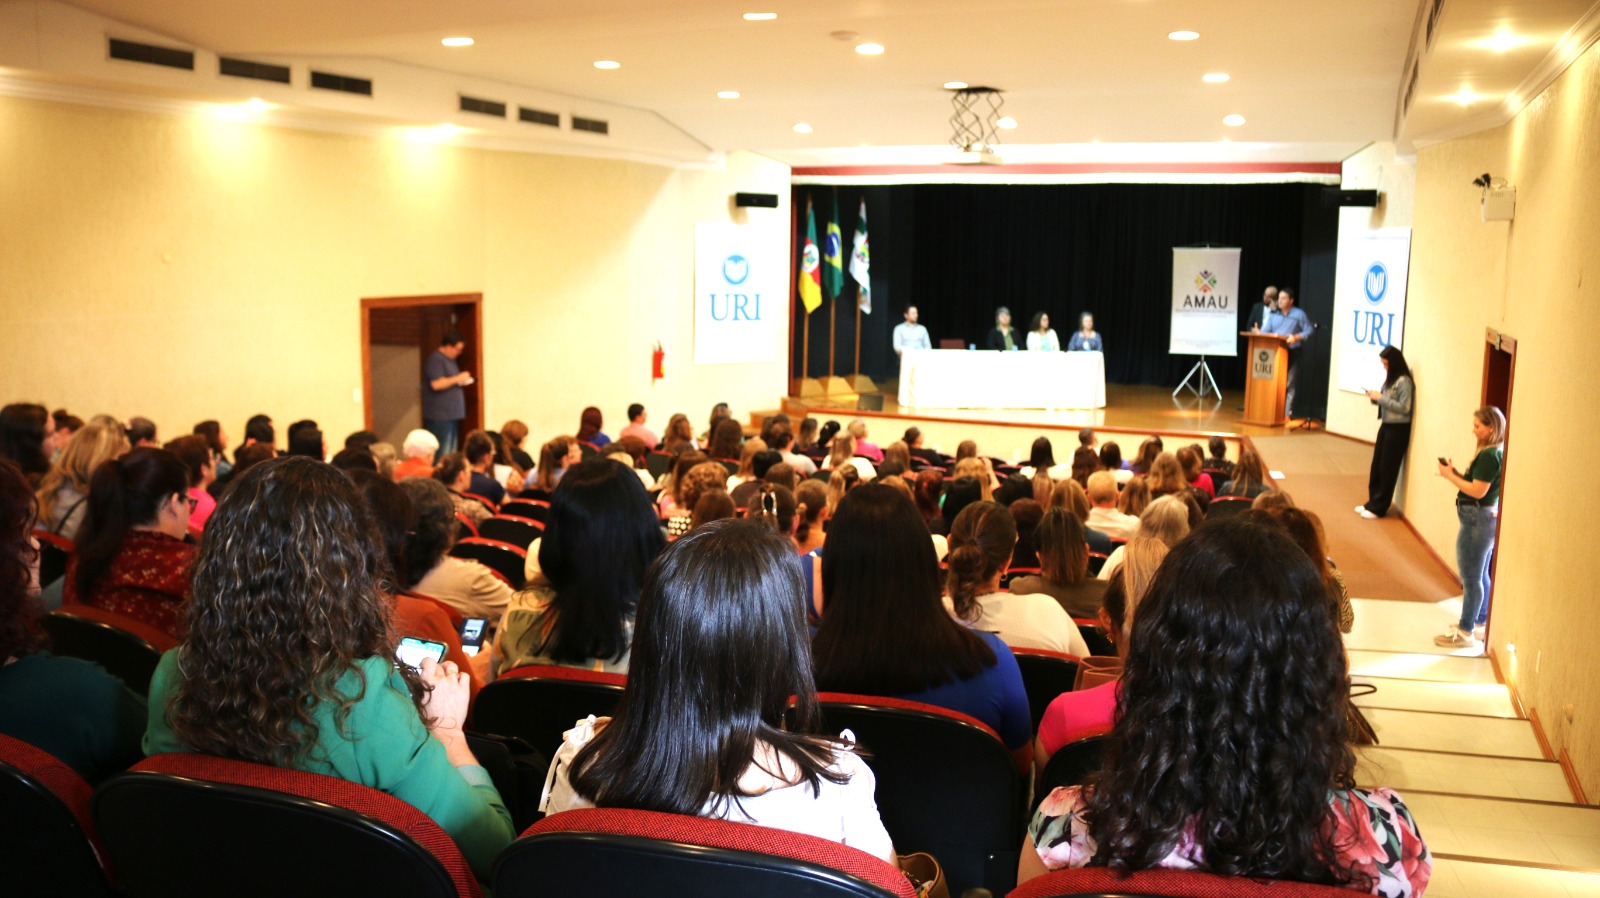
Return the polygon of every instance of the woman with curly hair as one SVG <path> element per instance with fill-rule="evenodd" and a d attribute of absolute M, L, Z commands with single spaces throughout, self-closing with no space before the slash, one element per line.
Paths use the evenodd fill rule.
<path fill-rule="evenodd" d="M 1432 860 L 1402 799 L 1390 789 L 1356 789 L 1347 715 L 1349 675 L 1337 632 L 1329 619 L 1325 586 L 1310 560 L 1277 527 L 1241 518 L 1213 522 L 1176 547 L 1164 562 L 1134 617 L 1117 712 L 1102 766 L 1089 785 L 1057 788 L 1043 801 L 1030 826 L 1019 867 L 1019 882 L 1059 867 L 1097 865 L 1124 872 L 1161 867 L 1195 869 L 1222 875 L 1331 884 L 1382 896 L 1419 896 L 1429 880 Z"/>
<path fill-rule="evenodd" d="M 424 660 L 419 671 L 395 664 L 396 639 L 382 592 L 383 542 L 354 486 L 338 470 L 308 459 L 290 457 L 256 465 L 233 484 L 212 519 L 196 567 L 186 644 L 163 655 L 151 683 L 146 753 L 191 751 L 334 776 L 386 791 L 430 816 L 456 841 L 476 875 L 487 879 L 494 856 L 516 836 L 508 813 L 488 775 L 473 756 L 462 731 L 469 695 L 468 676 L 453 663 Z"/>

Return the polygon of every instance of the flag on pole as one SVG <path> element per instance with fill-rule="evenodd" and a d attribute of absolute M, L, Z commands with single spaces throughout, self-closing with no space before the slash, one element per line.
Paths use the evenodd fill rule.
<path fill-rule="evenodd" d="M 802 263 L 798 283 L 798 291 L 805 311 L 808 315 L 819 308 L 822 302 L 820 286 L 820 261 L 816 238 L 815 218 L 810 199 L 808 198 L 806 236 L 802 251 Z"/>
<path fill-rule="evenodd" d="M 858 299 L 860 310 L 867 315 L 871 313 L 870 279 L 869 275 L 870 259 L 865 201 L 863 197 L 860 203 L 858 222 L 853 238 L 853 247 L 849 269 L 851 276 L 857 283 L 859 288 Z"/>
<path fill-rule="evenodd" d="M 839 295 L 843 280 L 842 255 L 842 235 L 838 220 L 837 194 L 835 190 L 833 197 L 832 210 L 827 225 L 823 258 L 824 263 L 823 276 L 823 285 L 828 297 L 833 300 Z"/>

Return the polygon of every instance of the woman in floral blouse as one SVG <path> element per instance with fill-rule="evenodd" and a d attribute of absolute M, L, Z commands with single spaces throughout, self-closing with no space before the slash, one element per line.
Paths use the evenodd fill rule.
<path fill-rule="evenodd" d="M 1136 615 L 1117 716 L 1101 770 L 1089 786 L 1058 788 L 1045 799 L 1028 829 L 1018 881 L 1063 867 L 1106 866 L 1123 872 L 1152 868 L 1196 869 L 1216 874 L 1331 884 L 1390 898 L 1421 896 L 1431 874 L 1431 858 L 1401 797 L 1387 789 L 1356 789 L 1347 720 L 1348 672 L 1321 578 L 1309 559 L 1276 527 L 1249 514 L 1208 524 L 1177 545 L 1164 562 Z"/>

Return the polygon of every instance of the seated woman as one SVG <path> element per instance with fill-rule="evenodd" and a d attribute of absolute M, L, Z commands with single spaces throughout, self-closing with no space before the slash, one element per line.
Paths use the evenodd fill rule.
<path fill-rule="evenodd" d="M 735 517 L 737 511 L 733 501 L 727 492 L 719 486 L 714 486 L 702 492 L 690 517 L 688 529 L 692 530 L 710 522 Z"/>
<path fill-rule="evenodd" d="M 259 464 L 235 481 L 214 515 L 198 561 L 187 643 L 163 655 L 151 682 L 145 752 L 192 751 L 335 776 L 388 792 L 428 815 L 455 839 L 476 875 L 487 879 L 494 857 L 516 836 L 510 817 L 487 773 L 474 758 L 462 730 L 469 696 L 468 676 L 455 663 L 424 660 L 419 671 L 396 665 L 390 609 L 379 588 L 382 543 L 353 485 L 337 470 L 309 459 L 290 457 Z"/>
<path fill-rule="evenodd" d="M 1080 314 L 1080 325 L 1069 340 L 1068 351 L 1086 351 L 1103 352 L 1103 339 L 1094 328 L 1094 319 L 1091 312 L 1085 311 Z"/>
<path fill-rule="evenodd" d="M 849 493 L 838 506 L 822 561 L 823 615 L 814 643 L 817 689 L 888 696 L 942 706 L 977 718 L 997 732 L 1023 771 L 1030 765 L 1031 716 L 1019 669 L 1009 648 L 996 634 L 976 632 L 954 620 L 942 605 L 941 574 L 929 534 L 913 504 L 888 485 L 867 484 Z"/>
<path fill-rule="evenodd" d="M 738 468 L 733 474 L 725 476 L 725 490 L 730 492 L 740 485 L 757 480 L 766 473 L 764 469 L 758 474 L 754 467 L 755 458 L 758 454 L 767 451 L 767 444 L 757 436 L 745 441 L 740 451 Z"/>
<path fill-rule="evenodd" d="M 985 348 L 990 350 L 1009 351 L 1021 349 L 1019 337 L 1012 325 L 1012 318 L 1009 309 L 1003 305 L 996 309 L 995 327 L 987 333 L 985 341 Z"/>
<path fill-rule="evenodd" d="M 858 418 L 852 420 L 847 427 L 847 431 L 855 440 L 856 454 L 875 464 L 880 463 L 884 460 L 884 453 L 878 446 L 867 441 L 868 429 L 865 420 Z"/>
<path fill-rule="evenodd" d="M 1152 437 L 1141 442 L 1140 446 L 1134 460 L 1129 467 L 1135 475 L 1143 475 L 1148 476 L 1156 458 L 1163 450 L 1164 446 L 1160 437 Z"/>
<path fill-rule="evenodd" d="M 1043 517 L 1035 532 L 1042 574 L 1020 577 L 1011 581 L 1009 588 L 1013 593 L 1022 594 L 1040 593 L 1051 597 L 1073 618 L 1094 618 L 1102 604 L 1106 583 L 1088 574 L 1089 555 L 1083 524 L 1064 508 L 1052 508 Z"/>
<path fill-rule="evenodd" d="M 408 433 L 403 442 L 402 449 L 403 459 L 394 467 L 393 476 L 396 481 L 411 477 L 431 477 L 434 471 L 433 460 L 439 449 L 438 439 L 429 430 L 417 429 Z"/>
<path fill-rule="evenodd" d="M 971 476 L 958 476 L 948 481 L 943 492 L 941 512 L 940 516 L 928 523 L 930 534 L 948 536 L 955 519 L 968 505 L 985 500 L 983 494 L 983 485 L 981 481 Z"/>
<path fill-rule="evenodd" d="M 45 447 L 54 430 L 54 421 L 45 406 L 34 403 L 13 403 L 0 408 L 0 459 L 8 459 L 17 464 L 33 489 L 37 489 L 50 468 L 51 460 Z"/>
<path fill-rule="evenodd" d="M 197 549 L 186 541 L 192 504 L 187 470 L 171 452 L 147 447 L 101 464 L 92 475 L 86 514 L 64 577 L 64 603 L 81 603 L 125 615 L 180 638 L 190 588 L 191 571 Z"/>
<path fill-rule="evenodd" d="M 451 556 L 447 553 L 456 542 L 457 526 L 455 498 L 435 479 L 409 478 L 399 483 L 416 510 L 418 518 L 408 537 L 406 549 L 406 566 L 399 583 L 402 589 L 430 597 L 453 607 L 465 617 L 488 619 L 491 624 L 498 622 L 510 604 L 513 590 L 486 566 L 477 562 Z"/>
<path fill-rule="evenodd" d="M 1086 488 L 1089 477 L 1101 470 L 1099 455 L 1091 448 L 1080 446 L 1074 453 L 1070 468 L 1071 478 Z"/>
<path fill-rule="evenodd" d="M 167 442 L 163 448 L 172 453 L 183 463 L 189 478 L 188 496 L 193 500 L 193 509 L 189 518 L 189 529 L 194 532 L 202 531 L 216 505 L 216 500 L 207 490 L 216 479 L 216 458 L 202 435 L 190 434 Z"/>
<path fill-rule="evenodd" d="M 1025 477 L 1031 479 L 1040 473 L 1047 473 L 1053 481 L 1063 480 L 1071 476 L 1071 465 L 1058 465 L 1054 459 L 1052 443 L 1048 437 L 1040 436 L 1033 441 L 1028 462 L 1018 470 Z"/>
<path fill-rule="evenodd" d="M 1134 617 L 1117 716 L 1095 786 L 1058 788 L 1044 799 L 1030 826 L 1019 866 L 1019 882 L 1054 868 L 1095 864 L 1122 871 L 1167 867 L 1265 879 L 1317 882 L 1384 896 L 1421 895 L 1431 874 L 1431 857 L 1403 800 L 1390 789 L 1356 789 L 1347 713 L 1349 674 L 1336 631 L 1328 624 L 1326 591 L 1314 567 L 1279 529 L 1236 517 L 1207 525 L 1169 555 Z M 1174 709 L 1202 709 L 1204 713 L 1174 713 Z"/>
<path fill-rule="evenodd" d="M 1015 522 L 1017 530 L 1017 542 L 1007 571 L 1023 568 L 1039 568 L 1041 564 L 1038 552 L 1037 529 L 1044 516 L 1043 504 L 1031 498 L 1017 499 L 1005 507 Z"/>
<path fill-rule="evenodd" d="M 72 435 L 61 454 L 41 481 L 37 494 L 39 509 L 37 527 L 70 540 L 75 540 L 86 511 L 90 479 L 93 472 L 100 464 L 125 454 L 130 447 L 123 429 L 114 422 L 97 419 L 86 424 Z"/>
<path fill-rule="evenodd" d="M 1123 514 L 1138 517 L 1148 506 L 1152 500 L 1147 478 L 1143 476 L 1135 476 L 1129 480 L 1119 493 L 1117 503 L 1117 510 Z"/>
<path fill-rule="evenodd" d="M 1317 568 L 1328 591 L 1330 617 L 1341 633 L 1349 633 L 1353 629 L 1354 611 L 1343 577 L 1328 557 L 1320 521 L 1314 513 L 1294 507 L 1274 508 L 1267 512 L 1305 553 Z"/>
<path fill-rule="evenodd" d="M 482 430 L 476 430 L 467 434 L 463 441 L 462 453 L 470 470 L 470 483 L 464 492 L 486 499 L 497 507 L 505 500 L 508 486 L 496 479 L 494 469 L 497 438 Z M 511 494 L 521 491 L 520 477 L 517 484 L 508 484 L 517 488 Z"/>
<path fill-rule="evenodd" d="M 1182 466 L 1174 453 L 1163 451 L 1156 456 L 1152 462 L 1147 479 L 1153 497 L 1177 494 L 1186 491 L 1190 485 Z"/>
<path fill-rule="evenodd" d="M 725 492 L 727 474 L 726 467 L 719 461 L 701 461 L 683 474 L 681 482 L 676 488 L 676 502 L 673 516 L 665 520 L 666 534 L 669 540 L 675 539 L 690 530 L 694 523 L 694 514 L 698 504 L 705 494 L 713 490 Z"/>
<path fill-rule="evenodd" d="M 1108 555 L 1113 552 L 1115 545 L 1109 535 L 1099 530 L 1091 528 L 1087 524 L 1092 508 L 1086 490 L 1077 480 L 1067 479 L 1056 484 L 1046 508 L 1063 508 L 1077 518 L 1084 528 L 1084 535 L 1090 552 Z"/>
<path fill-rule="evenodd" d="M 792 536 L 797 552 L 804 556 L 825 546 L 826 536 L 824 526 L 830 515 L 826 486 L 815 480 L 808 479 L 799 484 L 795 492 L 796 508 L 796 526 Z"/>
<path fill-rule="evenodd" d="M 1274 481 L 1260 457 L 1252 448 L 1243 448 L 1240 453 L 1239 460 L 1234 467 L 1233 478 L 1223 484 L 1218 492 L 1218 496 L 1238 496 L 1254 498 L 1273 488 Z"/>
<path fill-rule="evenodd" d="M 853 466 L 863 482 L 869 482 L 877 477 L 876 468 L 871 461 L 857 454 L 856 438 L 847 431 L 843 431 L 834 436 L 831 442 L 827 458 L 822 467 L 825 470 L 832 470 L 847 466 Z"/>
<path fill-rule="evenodd" d="M 1045 649 L 1081 657 L 1090 653 L 1074 622 L 1052 597 L 1042 594 L 1018 594 L 1001 591 L 1000 580 L 1012 556 L 1017 537 L 1014 520 L 1006 509 L 990 501 L 970 504 L 954 520 L 948 542 L 946 590 L 951 612 L 957 619 L 979 631 L 997 635 L 1010 647 Z"/>
<path fill-rule="evenodd" d="M 544 535 L 536 542 L 539 569 L 526 588 L 514 594 L 495 643 L 500 673 L 524 665 L 549 664 L 620 673 L 628 673 L 635 612 L 647 568 L 666 544 L 647 494 L 636 477 L 607 459 L 589 459 L 573 467 L 553 495 Z"/>
<path fill-rule="evenodd" d="M 524 490 L 518 495 L 522 498 L 548 500 L 567 469 L 582 460 L 582 452 L 578 441 L 572 437 L 558 436 L 546 442 L 540 449 L 540 457 L 533 476 L 526 481 Z"/>
<path fill-rule="evenodd" d="M 495 514 L 483 503 L 466 495 L 470 490 L 473 471 L 462 453 L 452 453 L 441 456 L 431 478 L 445 487 L 452 502 L 452 515 L 459 514 L 465 516 L 476 527 Z"/>
<path fill-rule="evenodd" d="M 580 425 L 575 438 L 581 443 L 586 442 L 598 449 L 611 442 L 611 438 L 602 432 L 603 423 L 602 412 L 598 407 L 591 406 L 584 408 L 580 415 Z"/>
<path fill-rule="evenodd" d="M 1205 493 L 1208 498 L 1215 498 L 1216 494 L 1215 486 L 1209 474 L 1202 471 L 1203 455 L 1195 446 L 1180 448 L 1176 454 L 1176 458 L 1190 487 L 1198 489 Z"/>
<path fill-rule="evenodd" d="M 571 731 L 552 763 L 551 789 L 540 810 L 550 813 L 587 806 L 630 808 L 739 821 L 827 838 L 892 862 L 896 857 L 875 805 L 875 777 L 848 742 L 814 735 L 820 723 L 804 622 L 802 586 L 787 539 L 757 522 L 726 520 L 702 527 L 670 546 L 650 568 L 639 603 L 634 649 L 638 661 L 613 719 L 584 723 Z M 695 696 L 720 696 L 719 702 L 696 702 Z"/>
<path fill-rule="evenodd" d="M 692 506 L 685 508 L 681 507 L 681 491 L 685 476 L 689 470 L 700 464 L 710 460 L 709 456 L 697 450 L 688 449 L 674 456 L 671 470 L 656 483 L 660 493 L 657 502 L 659 518 L 666 520 L 686 512 L 692 512 Z"/>
<path fill-rule="evenodd" d="M 57 757 L 92 784 L 142 759 L 140 743 L 145 725 L 145 702 L 98 665 L 81 659 L 54 656 L 43 649 L 46 640 L 39 626 L 40 606 L 35 597 L 37 551 L 31 538 L 36 504 L 30 486 L 16 463 L 0 459 L 0 733 L 24 741 Z"/>
<path fill-rule="evenodd" d="M 1138 531 L 1127 544 L 1118 547 L 1111 553 L 1102 567 L 1099 578 L 1108 579 L 1120 567 L 1129 546 L 1140 539 L 1155 539 L 1166 545 L 1170 549 L 1190 534 L 1190 505 L 1180 496 L 1163 496 L 1154 500 L 1139 517 L 1140 521 Z"/>
<path fill-rule="evenodd" d="M 510 459 L 510 464 L 525 476 L 535 468 L 534 459 L 522 448 L 530 430 L 525 422 L 517 419 L 510 419 L 500 429 L 506 453 Z"/>
<path fill-rule="evenodd" d="M 1028 350 L 1039 351 L 1060 351 L 1060 343 L 1055 331 L 1051 329 L 1048 314 L 1042 311 L 1035 314 L 1031 321 L 1029 331 L 1026 337 L 1026 345 Z"/>
<path fill-rule="evenodd" d="M 713 459 L 735 461 L 739 458 L 743 441 L 743 430 L 739 423 L 731 418 L 725 417 L 715 421 L 705 452 Z"/>
<path fill-rule="evenodd" d="M 1123 460 L 1121 449 L 1119 444 L 1113 441 L 1109 441 L 1101 445 L 1099 456 L 1099 461 L 1101 469 L 1112 473 L 1118 484 L 1126 484 L 1134 475 L 1130 465 Z"/>

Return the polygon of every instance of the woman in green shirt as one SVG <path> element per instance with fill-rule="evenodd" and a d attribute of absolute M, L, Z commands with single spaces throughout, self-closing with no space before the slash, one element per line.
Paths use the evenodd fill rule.
<path fill-rule="evenodd" d="M 1463 604 L 1459 623 L 1434 639 L 1438 645 L 1455 648 L 1475 648 L 1485 633 L 1490 583 L 1489 568 L 1496 538 L 1506 422 L 1503 412 L 1494 406 L 1485 406 L 1474 412 L 1473 433 L 1477 440 L 1477 451 L 1465 474 L 1456 472 L 1449 459 L 1439 459 L 1439 474 L 1457 488 L 1456 504 L 1460 526 L 1457 543 L 1458 568 L 1463 584 Z"/>
<path fill-rule="evenodd" d="M 419 808 L 454 838 L 477 876 L 487 879 L 495 855 L 516 836 L 509 815 L 489 777 L 468 749 L 462 728 L 468 705 L 469 677 L 453 663 L 425 660 L 419 670 L 396 666 L 381 539 L 353 485 L 336 469 L 308 458 L 288 457 L 256 465 L 235 481 L 210 520 L 195 568 L 188 612 L 188 643 L 164 655 L 151 682 L 146 753 L 191 751 L 335 776 L 389 793 Z"/>

